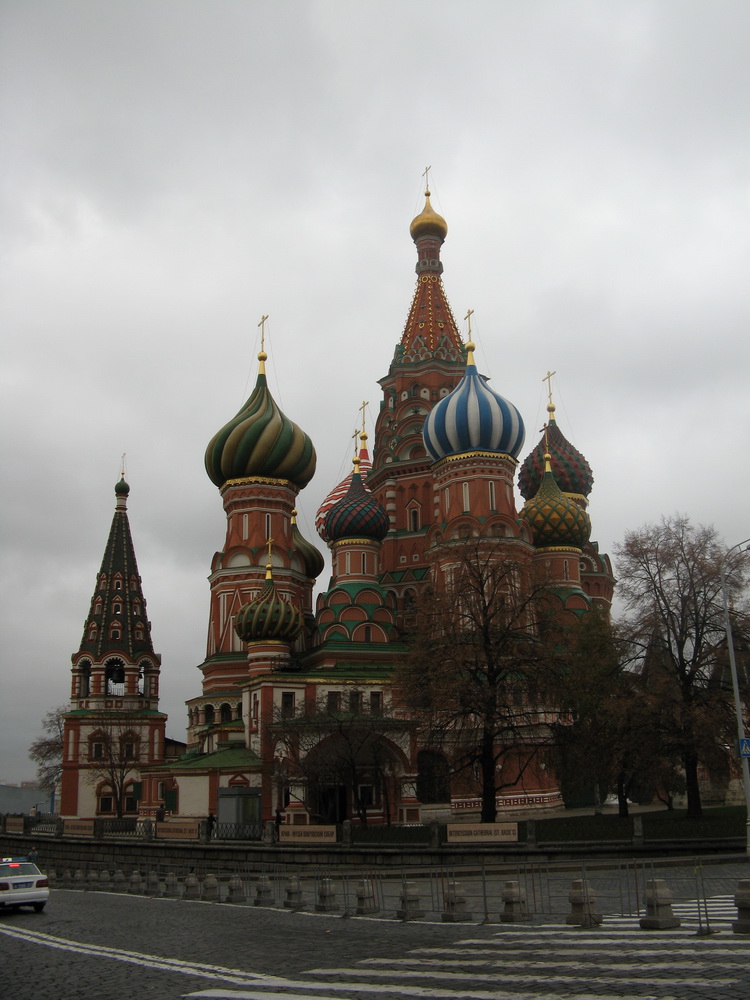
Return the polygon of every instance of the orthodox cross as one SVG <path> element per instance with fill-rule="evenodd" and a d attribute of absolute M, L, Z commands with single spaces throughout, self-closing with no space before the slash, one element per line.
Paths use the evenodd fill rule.
<path fill-rule="evenodd" d="M 265 322 L 269 319 L 268 315 L 262 315 L 261 320 L 258 325 L 261 329 L 261 351 L 265 353 L 265 346 L 264 348 L 265 338 Z"/>
<path fill-rule="evenodd" d="M 362 433 L 365 433 L 365 412 L 367 405 L 369 405 L 368 401 L 363 401 L 363 402 L 359 409 L 362 415 Z"/>
<path fill-rule="evenodd" d="M 429 188 L 429 171 L 431 170 L 431 166 L 427 166 L 423 172 L 422 176 L 425 178 L 425 191 L 427 197 L 430 193 Z"/>
<path fill-rule="evenodd" d="M 266 545 L 268 549 L 268 562 L 270 563 L 272 559 L 272 552 L 273 538 L 269 537 L 267 540 Z"/>
<path fill-rule="evenodd" d="M 551 406 L 552 403 L 551 379 L 556 373 L 556 371 L 550 371 L 548 370 L 547 374 L 543 377 L 542 381 L 548 383 L 548 401 Z"/>
<path fill-rule="evenodd" d="M 474 309 L 469 308 L 465 317 L 463 318 L 468 322 L 467 338 L 471 341 L 471 317 L 474 312 Z"/>

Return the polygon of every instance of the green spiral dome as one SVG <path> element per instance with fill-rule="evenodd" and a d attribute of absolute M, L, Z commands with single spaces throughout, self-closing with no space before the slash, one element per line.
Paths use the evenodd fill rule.
<path fill-rule="evenodd" d="M 316 454 L 311 439 L 278 408 L 267 386 L 265 373 L 261 370 L 254 390 L 242 409 L 210 441 L 205 454 L 205 466 L 209 477 L 220 489 L 228 480 L 258 477 L 288 480 L 301 490 L 315 474 Z"/>
<path fill-rule="evenodd" d="M 235 632 L 243 642 L 253 642 L 273 640 L 292 642 L 302 629 L 302 614 L 296 607 L 278 595 L 268 566 L 266 580 L 257 598 L 242 607 L 235 617 Z"/>

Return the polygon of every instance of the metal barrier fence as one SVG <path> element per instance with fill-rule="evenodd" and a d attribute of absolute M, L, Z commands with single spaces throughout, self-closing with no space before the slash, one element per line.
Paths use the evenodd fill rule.
<path fill-rule="evenodd" d="M 259 864 L 245 861 L 219 866 L 212 860 L 182 865 L 172 862 L 154 865 L 143 871 L 115 871 L 111 863 L 89 862 L 59 870 L 46 870 L 52 887 L 93 891 L 117 891 L 182 899 L 201 899 L 250 906 L 266 906 L 343 916 L 496 922 L 523 918 L 537 923 L 564 922 L 571 909 L 575 883 L 603 916 L 640 918 L 646 912 L 655 881 L 661 879 L 675 903 L 693 906 L 693 917 L 700 924 L 710 925 L 710 899 L 731 897 L 743 884 L 750 908 L 750 868 L 744 863 L 712 865 L 697 859 L 690 864 L 672 865 L 656 861 L 623 863 L 483 865 L 458 868 L 434 867 L 394 870 L 347 867 L 299 867 L 281 864 Z"/>

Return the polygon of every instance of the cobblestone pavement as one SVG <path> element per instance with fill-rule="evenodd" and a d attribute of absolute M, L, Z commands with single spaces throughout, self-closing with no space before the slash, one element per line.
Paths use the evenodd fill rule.
<path fill-rule="evenodd" d="M 230 1000 L 278 1000 L 295 997 L 322 1000 L 394 1000 L 416 998 L 443 1000 L 636 1000 L 746 1000 L 750 995 L 750 936 L 732 934 L 730 923 L 738 915 L 729 892 L 698 900 L 682 897 L 673 906 L 683 925 L 668 931 L 642 931 L 633 917 L 607 915 L 601 928 L 582 929 L 565 926 L 564 919 L 527 925 L 447 924 L 319 915 L 245 906 L 55 889 L 45 913 L 0 913 L 0 980 L 5 995 L 14 1000 L 89 1000 L 207 998 Z"/>

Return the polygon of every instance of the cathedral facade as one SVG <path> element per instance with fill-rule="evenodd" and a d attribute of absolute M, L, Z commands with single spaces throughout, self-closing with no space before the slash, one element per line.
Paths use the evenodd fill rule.
<path fill-rule="evenodd" d="M 609 560 L 590 539 L 587 499 L 594 480 L 587 462 L 558 429 L 551 397 L 544 437 L 522 461 L 525 432 L 521 413 L 476 370 L 473 342 L 462 340 L 443 287 L 441 252 L 448 225 L 432 208 L 428 189 L 423 210 L 410 224 L 417 253 L 417 286 L 388 373 L 379 382 L 382 392 L 371 457 L 363 424 L 350 475 L 330 492 L 317 513 L 316 530 L 331 554 L 332 572 L 327 588 L 313 596 L 325 563 L 319 547 L 299 532 L 296 499 L 315 473 L 316 453 L 308 434 L 279 409 L 266 384 L 266 353 L 261 349 L 256 387 L 242 409 L 215 434 L 205 451 L 206 472 L 219 491 L 226 516 L 226 536 L 211 565 L 209 623 L 201 693 L 189 701 L 185 754 L 170 753 L 158 707 L 159 658 L 153 652 L 145 620 L 140 631 L 134 609 L 145 607 L 136 570 L 101 570 L 101 606 L 95 592 L 81 648 L 73 658 L 72 709 L 68 716 L 63 810 L 67 815 L 102 814 L 111 803 L 105 779 L 84 796 L 82 778 L 104 726 L 96 712 L 118 710 L 119 744 L 138 742 L 138 800 L 128 798 L 129 811 L 151 816 L 158 807 L 180 817 L 214 815 L 225 822 L 260 823 L 274 817 L 292 824 L 339 822 L 419 822 L 436 816 L 473 818 L 479 812 L 479 787 L 470 775 L 454 776 L 449 747 L 431 743 L 393 683 L 408 653 L 410 623 L 423 595 L 455 578 L 462 545 L 479 545 L 532 578 L 543 579 L 561 620 L 581 618 L 597 606 L 608 613 L 615 585 Z M 543 766 L 520 767 L 497 794 L 501 812 L 555 807 L 563 801 L 553 772 Z M 112 617 L 115 607 L 128 622 L 130 644 L 126 651 Z M 118 485 L 118 513 L 124 516 L 125 485 Z M 515 499 L 515 481 L 526 503 L 518 510 Z"/>

